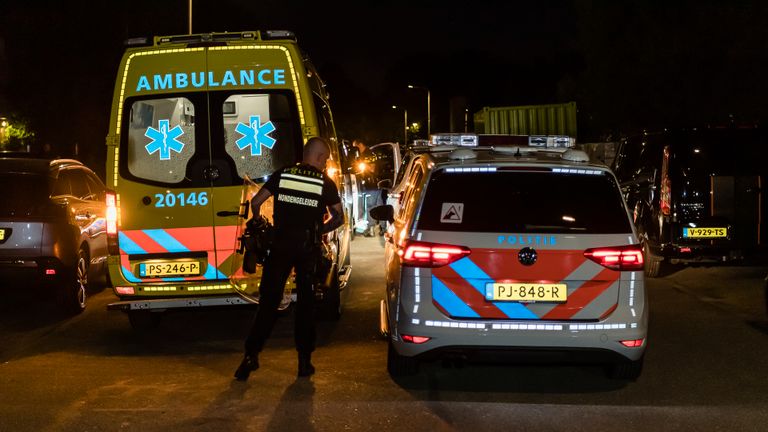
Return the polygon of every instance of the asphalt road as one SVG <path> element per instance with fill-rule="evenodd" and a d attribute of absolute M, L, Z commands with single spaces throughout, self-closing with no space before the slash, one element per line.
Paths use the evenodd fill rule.
<path fill-rule="evenodd" d="M 342 319 L 335 323 L 319 323 L 319 346 L 313 360 L 318 372 L 310 379 L 297 379 L 291 313 L 281 318 L 261 358 L 261 368 L 244 384 L 231 377 L 241 358 L 241 348 L 253 311 L 237 309 L 168 314 L 157 329 L 144 335 L 133 333 L 124 314 L 106 311 L 106 304 L 115 298 L 109 289 L 96 294 L 84 314 L 70 319 L 59 315 L 53 307 L 30 296 L 5 295 L 0 303 L 0 431 L 373 431 L 509 431 L 765 431 L 768 427 L 768 332 L 763 285 L 768 266 L 688 268 L 648 282 L 651 308 L 649 343 L 643 375 L 635 382 L 610 381 L 597 366 L 511 366 L 469 365 L 459 369 L 428 363 L 416 377 L 394 380 L 386 373 L 386 342 L 378 334 L 378 303 L 383 291 L 383 251 L 379 238 L 357 238 L 352 244 L 353 271 Z M 3 281 L 4 293 L 26 289 L 23 283 Z"/>

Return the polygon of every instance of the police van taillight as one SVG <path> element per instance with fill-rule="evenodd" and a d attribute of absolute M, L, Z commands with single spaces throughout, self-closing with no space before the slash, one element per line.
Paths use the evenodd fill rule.
<path fill-rule="evenodd" d="M 398 251 L 401 261 L 402 266 L 425 267 L 440 267 L 449 264 L 471 254 L 471 250 L 464 246 L 413 241 L 407 241 L 404 247 Z"/>
<path fill-rule="evenodd" d="M 644 260 L 641 245 L 628 245 L 623 246 L 588 249 L 584 251 L 584 256 L 597 263 L 610 269 L 622 271 L 642 270 L 644 267 Z"/>
<path fill-rule="evenodd" d="M 117 203 L 117 196 L 115 192 L 111 191 L 107 191 L 106 196 L 106 219 L 107 231 L 108 253 L 112 255 L 116 255 L 119 254 L 118 234 L 117 227 L 117 216 L 118 212 Z"/>

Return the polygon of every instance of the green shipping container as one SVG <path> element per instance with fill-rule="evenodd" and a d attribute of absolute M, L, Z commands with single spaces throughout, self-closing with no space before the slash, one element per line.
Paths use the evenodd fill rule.
<path fill-rule="evenodd" d="M 475 133 L 482 134 L 546 135 L 565 135 L 575 138 L 577 137 L 577 115 L 576 102 L 566 102 L 568 103 L 556 104 L 502 107 L 485 107 L 474 114 L 474 123 Z"/>

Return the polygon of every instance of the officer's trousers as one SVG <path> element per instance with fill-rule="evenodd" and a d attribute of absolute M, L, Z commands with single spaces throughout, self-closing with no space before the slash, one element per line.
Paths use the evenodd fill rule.
<path fill-rule="evenodd" d="M 300 242 L 285 242 L 274 245 L 265 261 L 260 286 L 260 295 L 259 306 L 250 332 L 245 342 L 245 354 L 257 355 L 263 348 L 273 329 L 277 316 L 278 307 L 283 297 L 284 288 L 291 271 L 295 267 L 296 277 L 297 300 L 294 312 L 295 316 L 294 338 L 297 351 L 301 353 L 312 353 L 315 348 L 314 301 L 314 294 L 312 286 L 319 250 L 316 246 L 306 247 Z"/>

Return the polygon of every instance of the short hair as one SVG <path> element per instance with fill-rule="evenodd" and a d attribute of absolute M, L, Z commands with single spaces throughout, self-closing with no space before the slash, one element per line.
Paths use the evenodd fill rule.
<path fill-rule="evenodd" d="M 316 136 L 309 139 L 304 147 L 303 152 L 303 159 L 306 160 L 319 151 L 324 150 L 330 154 L 330 146 L 327 141 L 323 137 Z"/>

